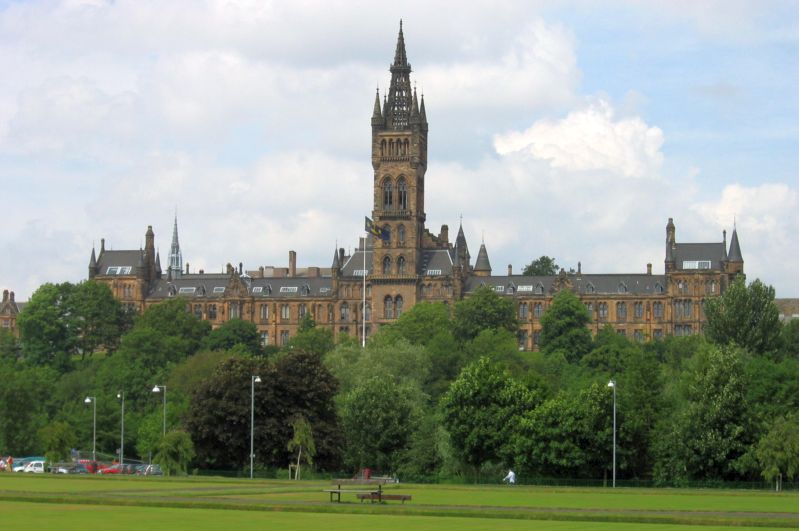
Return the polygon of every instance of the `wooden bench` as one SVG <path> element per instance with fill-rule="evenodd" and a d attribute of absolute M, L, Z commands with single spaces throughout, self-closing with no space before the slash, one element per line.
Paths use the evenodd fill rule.
<path fill-rule="evenodd" d="M 337 497 L 336 501 L 341 504 L 341 494 L 353 493 L 357 495 L 369 495 L 373 494 L 379 496 L 379 492 L 371 490 L 355 489 L 343 489 L 340 488 L 336 489 L 326 489 L 322 491 L 330 494 L 330 502 L 333 502 L 333 496 L 336 495 Z"/>
<path fill-rule="evenodd" d="M 406 500 L 410 501 L 413 497 L 411 495 L 399 494 L 388 494 L 381 492 L 373 492 L 369 493 L 360 493 L 355 496 L 362 502 L 367 499 L 372 502 L 376 501 L 380 502 L 389 500 L 394 501 L 402 501 L 403 505 Z"/>

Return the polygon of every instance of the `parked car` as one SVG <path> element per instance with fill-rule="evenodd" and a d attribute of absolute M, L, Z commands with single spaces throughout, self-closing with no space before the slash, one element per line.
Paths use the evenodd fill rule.
<path fill-rule="evenodd" d="M 58 474 L 89 474 L 88 470 L 84 464 L 80 463 L 75 463 L 73 464 L 67 463 L 51 467 L 51 472 Z"/>
<path fill-rule="evenodd" d="M 46 459 L 42 456 L 36 456 L 34 457 L 15 458 L 12 465 L 12 470 L 15 472 L 23 472 L 26 465 L 33 461 L 43 461 Z"/>
<path fill-rule="evenodd" d="M 22 472 L 29 473 L 45 473 L 45 462 L 42 460 L 37 460 L 35 461 L 31 461 L 26 464 Z"/>
<path fill-rule="evenodd" d="M 101 463 L 87 459 L 82 459 L 77 462 L 85 466 L 89 474 L 96 474 L 101 466 L 103 466 Z"/>
<path fill-rule="evenodd" d="M 154 464 L 148 465 L 136 465 L 136 475 L 155 475 L 159 476 L 163 475 L 162 469 L 161 469 L 160 465 Z"/>
<path fill-rule="evenodd" d="M 115 464 L 103 467 L 98 470 L 98 474 L 104 474 L 102 475 L 111 474 L 125 474 L 124 466 L 119 464 Z"/>

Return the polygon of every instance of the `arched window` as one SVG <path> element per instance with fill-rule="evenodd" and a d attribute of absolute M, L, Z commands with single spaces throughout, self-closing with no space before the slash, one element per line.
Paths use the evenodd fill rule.
<path fill-rule="evenodd" d="M 386 275 L 390 274 L 391 268 L 391 259 L 389 256 L 385 256 L 383 260 L 382 270 L 382 274 Z"/>
<path fill-rule="evenodd" d="M 393 208 L 393 188 L 391 180 L 388 178 L 386 178 L 383 183 L 383 207 L 385 210 L 389 210 Z"/>
<path fill-rule="evenodd" d="M 365 321 L 371 321 L 371 306 L 368 302 L 367 304 L 364 313 L 364 317 Z"/>
<path fill-rule="evenodd" d="M 380 149 L 380 153 L 381 157 L 384 157 L 385 155 L 386 142 L 385 139 L 381 141 Z"/>
<path fill-rule="evenodd" d="M 535 286 L 534 293 L 538 295 L 543 295 L 544 293 L 544 289 L 543 284 L 541 284 L 540 282 Z"/>
<path fill-rule="evenodd" d="M 586 287 L 586 292 L 589 293 L 595 293 L 595 288 L 593 284 L 589 282 L 587 286 Z"/>
<path fill-rule="evenodd" d="M 602 302 L 598 304 L 598 315 L 599 319 L 603 321 L 607 319 L 608 315 L 608 311 L 607 304 L 608 303 Z"/>
<path fill-rule="evenodd" d="M 662 293 L 664 292 L 664 288 L 659 282 L 655 284 L 655 292 L 658 293 Z"/>
<path fill-rule="evenodd" d="M 383 246 L 388 246 L 390 245 L 391 235 L 391 230 L 390 226 L 386 224 L 382 228 L 382 232 L 384 236 L 382 240 L 383 244 Z"/>
<path fill-rule="evenodd" d="M 525 320 L 528 318 L 528 304 L 526 303 L 521 303 L 519 306 L 519 312 L 518 310 L 519 318 Z"/>
<path fill-rule="evenodd" d="M 397 229 L 397 237 L 398 241 L 400 244 L 404 244 L 405 240 L 405 229 L 404 225 L 399 225 Z"/>
<path fill-rule="evenodd" d="M 402 176 L 399 178 L 397 187 L 398 191 L 398 206 L 399 210 L 407 210 L 407 188 L 405 180 Z"/>
<path fill-rule="evenodd" d="M 618 302 L 616 306 L 617 320 L 620 321 L 626 321 L 627 315 L 627 307 L 625 302 Z"/>
<path fill-rule="evenodd" d="M 400 256 L 397 261 L 397 271 L 399 275 L 405 274 L 405 270 L 406 262 L 405 258 L 402 256 Z"/>
<path fill-rule="evenodd" d="M 394 319 L 394 304 L 393 300 L 391 296 L 387 295 L 384 300 L 384 319 Z"/>
<path fill-rule="evenodd" d="M 403 300 L 402 296 L 398 295 L 395 299 L 396 318 L 397 317 L 398 318 L 401 316 L 403 307 Z"/>
<path fill-rule="evenodd" d="M 345 322 L 349 320 L 349 306 L 346 302 L 341 305 L 340 310 L 341 320 Z"/>
<path fill-rule="evenodd" d="M 534 315 L 536 318 L 540 318 L 543 314 L 543 305 L 540 303 L 536 303 L 533 308 Z"/>

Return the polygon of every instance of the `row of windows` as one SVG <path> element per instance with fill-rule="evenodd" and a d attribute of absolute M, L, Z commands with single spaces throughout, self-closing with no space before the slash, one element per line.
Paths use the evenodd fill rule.
<path fill-rule="evenodd" d="M 385 256 L 382 263 L 382 275 L 388 275 L 392 273 L 392 260 L 390 256 Z M 397 260 L 396 267 L 396 274 L 402 275 L 406 273 L 406 260 L 403 256 L 399 256 Z"/>
<path fill-rule="evenodd" d="M 383 247 L 391 247 L 391 240 L 392 236 L 391 231 L 391 227 L 387 224 L 382 227 L 382 231 L 384 235 L 382 242 Z M 405 243 L 406 234 L 406 230 L 404 225 L 400 224 L 397 228 L 397 232 L 396 239 L 398 244 L 401 245 Z"/>
<path fill-rule="evenodd" d="M 408 139 L 391 139 L 387 140 L 383 139 L 380 144 L 380 153 L 381 157 L 387 157 L 408 156 L 410 144 Z"/>
<path fill-rule="evenodd" d="M 402 296 L 398 295 L 393 298 L 388 294 L 384 299 L 384 319 L 391 319 L 398 318 L 401 316 L 404 302 Z"/>

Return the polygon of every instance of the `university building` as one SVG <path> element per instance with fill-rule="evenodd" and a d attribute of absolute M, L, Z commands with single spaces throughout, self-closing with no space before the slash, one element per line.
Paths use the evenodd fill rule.
<path fill-rule="evenodd" d="M 288 267 L 263 267 L 248 271 L 230 264 L 220 273 L 193 271 L 182 260 L 176 218 L 166 270 L 155 247 L 152 227 L 147 228 L 143 250 L 109 250 L 102 239 L 99 254 L 92 248 L 88 278 L 108 284 L 119 301 L 139 310 L 168 298 L 184 297 L 188 310 L 216 327 L 231 319 L 245 319 L 256 324 L 264 344 L 284 344 L 294 335 L 305 316 L 309 316 L 320 326 L 330 328 L 336 337 L 343 334 L 361 338 L 364 329 L 367 337 L 383 324 L 394 322 L 402 313 L 422 301 L 452 304 L 484 286 L 513 301 L 520 324 L 519 349 L 537 349 L 541 329 L 540 320 L 558 290 L 570 289 L 580 297 L 591 314 L 593 332 L 609 324 L 619 333 L 641 341 L 667 336 L 701 333 L 705 322 L 704 302 L 722 292 L 745 268 L 735 228 L 728 244 L 725 230 L 722 241 L 710 243 L 678 243 L 675 224 L 669 219 L 666 227 L 664 275 L 653 275 L 651 263 L 641 272 L 625 274 L 600 274 L 562 271 L 555 276 L 526 276 L 514 274 L 510 265 L 504 275 L 493 273 L 485 243 L 473 260 L 461 225 L 452 242 L 447 224 L 435 235 L 425 226 L 425 183 L 427 167 L 428 131 L 424 97 L 418 98 L 410 80 L 411 69 L 400 27 L 387 95 L 376 94 L 371 118 L 373 182 L 373 209 L 371 215 L 380 237 L 362 237 L 356 249 L 348 256 L 343 248 L 334 250 L 329 266 L 297 268 L 297 253 L 289 250 Z"/>

